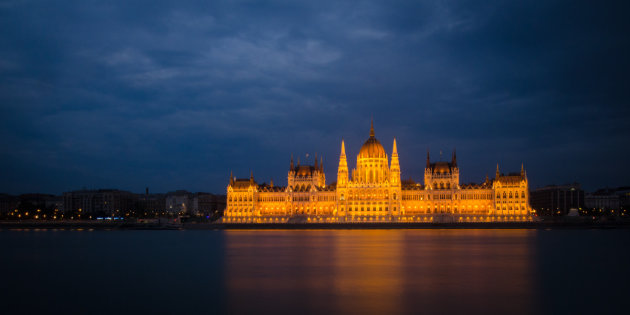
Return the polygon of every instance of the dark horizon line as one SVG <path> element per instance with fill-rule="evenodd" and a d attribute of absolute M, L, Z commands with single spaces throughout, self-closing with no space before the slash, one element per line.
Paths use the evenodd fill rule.
<path fill-rule="evenodd" d="M 39 194 L 46 195 L 61 196 L 65 193 L 83 191 L 94 191 L 105 190 L 124 191 L 139 195 L 144 195 L 147 193 L 145 192 L 138 193 L 134 191 L 117 188 L 81 188 L 83 189 L 68 190 L 60 193 L 38 192 L 26 192 L 16 193 L 0 192 L 0 195 L 17 196 L 32 194 Z M 574 184 L 580 185 L 581 189 L 586 192 L 596 192 L 603 189 L 614 189 L 629 188 L 630 185 L 612 186 L 607 185 L 595 189 L 591 191 L 587 191 L 582 188 L 582 183 L 574 181 L 575 182 L 570 182 L 558 184 L 555 183 L 542 185 L 534 188 L 530 187 L 529 191 L 534 191 L 537 189 L 549 187 L 559 186 L 576 185 Z M 170 190 L 166 192 L 153 192 L 149 191 L 149 195 L 156 194 L 167 194 L 182 191 L 195 194 L 196 193 L 208 193 L 214 195 L 226 195 L 226 193 L 219 193 L 208 191 L 193 191 L 186 189 L 176 189 L 174 190 Z M 258 185 L 267 184 L 270 184 L 266 182 L 258 183 Z M 329 185 L 336 183 L 336 181 L 332 181 Z M 280 185 L 282 187 L 286 187 L 281 185 Z"/>

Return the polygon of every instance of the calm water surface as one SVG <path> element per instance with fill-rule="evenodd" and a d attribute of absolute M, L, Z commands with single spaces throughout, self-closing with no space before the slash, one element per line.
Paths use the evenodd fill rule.
<path fill-rule="evenodd" d="M 535 313 L 628 313 L 630 286 L 630 230 L 422 230 L 200 231 L 108 231 L 0 230 L 1 271 L 0 302 L 8 313 L 150 313 L 322 313 L 383 314 L 416 313 L 530 314 Z"/>

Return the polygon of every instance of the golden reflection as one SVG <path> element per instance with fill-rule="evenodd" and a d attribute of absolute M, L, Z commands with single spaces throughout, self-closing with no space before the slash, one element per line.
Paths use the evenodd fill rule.
<path fill-rule="evenodd" d="M 467 312 L 481 312 L 488 309 L 501 313 L 531 313 L 536 311 L 533 280 L 535 261 L 533 246 L 536 231 L 532 230 L 282 230 L 236 231 L 226 231 L 226 271 L 227 305 L 230 313 L 273 312 L 287 313 L 308 310 L 314 313 L 362 313 L 375 314 L 424 312 L 454 313 L 461 312 L 464 304 Z"/>
<path fill-rule="evenodd" d="M 341 231 L 335 234 L 335 258 L 333 267 L 334 281 L 334 291 L 337 298 L 337 308 L 341 313 L 366 312 L 373 312 L 383 314 L 391 313 L 396 314 L 401 313 L 403 284 L 404 275 L 402 273 L 401 264 L 403 260 L 402 249 L 402 241 L 403 233 L 394 233 L 390 230 L 364 230 L 360 231 Z"/>

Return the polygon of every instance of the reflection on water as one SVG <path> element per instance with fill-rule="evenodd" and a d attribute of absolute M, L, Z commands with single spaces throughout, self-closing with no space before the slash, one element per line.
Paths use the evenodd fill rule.
<path fill-rule="evenodd" d="M 356 230 L 288 231 L 227 231 L 225 235 L 225 259 L 227 306 L 228 312 L 254 312 L 262 310 L 282 313 L 305 310 L 315 313 L 393 313 L 444 312 L 474 313 L 489 312 L 531 313 L 536 311 L 535 286 L 535 237 L 537 232 L 532 230 Z"/>
<path fill-rule="evenodd" d="M 282 314 L 321 313 L 328 314 L 463 313 L 628 314 L 627 299 L 630 293 L 630 229 L 597 230 L 357 230 L 289 231 L 78 231 L 32 230 L 8 231 L 0 229 L 0 269 L 4 271 L 0 285 L 2 314 L 64 314 L 68 313 L 103 314 L 277 313 Z"/>

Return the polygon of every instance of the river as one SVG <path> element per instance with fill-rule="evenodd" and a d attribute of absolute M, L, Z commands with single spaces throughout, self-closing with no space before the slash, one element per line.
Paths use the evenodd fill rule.
<path fill-rule="evenodd" d="M 4 275 L 0 285 L 0 302 L 9 313 L 160 313 L 391 314 L 443 313 L 491 314 L 628 313 L 626 300 L 630 292 L 630 230 L 527 230 L 457 229 L 431 230 L 305 230 L 143 231 L 29 230 L 0 230 L 1 269 Z"/>

